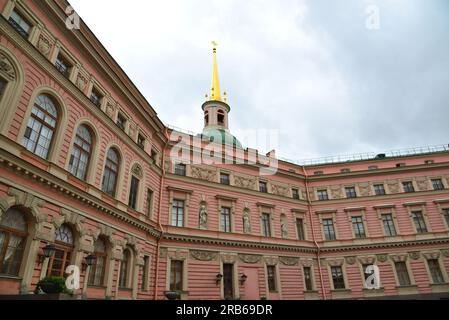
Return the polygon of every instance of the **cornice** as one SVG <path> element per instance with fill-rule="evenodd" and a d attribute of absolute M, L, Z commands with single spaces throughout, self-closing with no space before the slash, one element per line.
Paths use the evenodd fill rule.
<path fill-rule="evenodd" d="M 31 165 L 27 162 L 12 155 L 3 149 L 0 149 L 0 165 L 15 172 L 15 174 L 19 174 L 26 178 L 46 187 L 50 188 L 76 200 L 97 210 L 105 213 L 144 231 L 155 237 L 160 237 L 160 232 L 150 225 L 145 223 L 138 218 L 132 216 L 127 213 L 115 208 L 92 195 L 45 171 Z"/>
<path fill-rule="evenodd" d="M 167 186 L 167 190 L 170 191 L 180 192 L 183 193 L 192 194 L 194 191 L 190 189 L 180 188 L 182 187 Z"/>

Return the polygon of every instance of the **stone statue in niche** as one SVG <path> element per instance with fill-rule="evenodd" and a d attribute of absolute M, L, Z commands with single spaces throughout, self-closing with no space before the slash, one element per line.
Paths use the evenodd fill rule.
<path fill-rule="evenodd" d="M 201 203 L 199 217 L 199 225 L 200 229 L 206 229 L 208 228 L 207 223 L 208 218 L 207 209 L 205 203 Z"/>
<path fill-rule="evenodd" d="M 243 229 L 244 233 L 251 233 L 251 226 L 250 219 L 249 215 L 247 211 L 245 211 L 243 215 Z"/>
<path fill-rule="evenodd" d="M 281 224 L 281 228 L 282 238 L 288 238 L 288 230 L 287 225 L 285 221 L 284 220 Z"/>

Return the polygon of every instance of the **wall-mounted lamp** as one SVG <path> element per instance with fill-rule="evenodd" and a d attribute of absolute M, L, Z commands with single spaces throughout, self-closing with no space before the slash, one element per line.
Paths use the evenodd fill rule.
<path fill-rule="evenodd" d="M 91 266 L 94 264 L 95 264 L 96 260 L 97 259 L 95 255 L 92 254 L 88 255 L 85 259 L 85 263 L 83 263 L 83 271 L 82 269 L 83 273 L 85 270 L 86 272 L 87 266 Z"/>
<path fill-rule="evenodd" d="M 248 277 L 244 274 L 243 273 L 240 277 L 240 284 L 242 285 L 246 282 L 247 278 Z"/>
<path fill-rule="evenodd" d="M 218 285 L 221 281 L 223 277 L 223 275 L 221 274 L 217 274 L 216 277 L 216 284 Z"/>
<path fill-rule="evenodd" d="M 46 258 L 49 258 L 54 255 L 55 251 L 56 251 L 56 247 L 52 244 L 47 244 L 43 249 L 43 255 L 40 255 L 39 258 L 39 265 L 43 263 Z"/>

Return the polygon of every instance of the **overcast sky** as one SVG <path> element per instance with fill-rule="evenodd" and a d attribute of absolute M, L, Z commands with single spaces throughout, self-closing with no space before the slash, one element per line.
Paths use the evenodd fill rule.
<path fill-rule="evenodd" d="M 255 147 L 264 152 L 275 146 L 278 156 L 294 159 L 303 159 L 333 155 L 385 151 L 407 147 L 445 144 L 449 143 L 449 0 L 280 0 L 169 0 L 165 1 L 117 0 L 69 0 L 75 9 L 148 100 L 164 123 L 201 133 L 203 126 L 202 103 L 210 88 L 212 63 L 211 40 L 218 42 L 218 65 L 222 90 L 227 91 L 231 108 L 229 129 L 239 137 L 239 129 L 279 130 L 279 142 L 269 147 L 260 138 Z M 379 9 L 380 24 L 377 30 L 372 7 Z"/>

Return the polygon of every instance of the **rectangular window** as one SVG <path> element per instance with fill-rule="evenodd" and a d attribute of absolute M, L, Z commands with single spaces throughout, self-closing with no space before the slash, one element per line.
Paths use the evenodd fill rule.
<path fill-rule="evenodd" d="M 444 190 L 444 186 L 442 180 L 440 179 L 432 179 L 431 182 L 432 180 L 432 185 L 434 190 Z"/>
<path fill-rule="evenodd" d="M 303 219 L 299 218 L 297 218 L 296 221 L 296 226 L 297 230 L 298 240 L 305 240 L 304 225 Z"/>
<path fill-rule="evenodd" d="M 182 200 L 173 200 L 172 213 L 172 217 L 171 222 L 172 226 L 179 227 L 183 227 L 184 225 L 184 201 Z"/>
<path fill-rule="evenodd" d="M 403 186 L 404 192 L 409 193 L 411 193 L 415 191 L 414 188 L 413 183 L 411 182 L 412 181 L 402 182 Z"/>
<path fill-rule="evenodd" d="M 449 209 L 443 209 L 443 213 L 446 223 L 449 229 Z"/>
<path fill-rule="evenodd" d="M 154 194 L 152 190 L 150 189 L 148 189 L 147 192 L 147 213 L 148 217 L 152 217 L 153 209 L 153 194 Z"/>
<path fill-rule="evenodd" d="M 384 230 L 386 236 L 396 236 L 397 234 L 392 214 L 383 214 L 381 217 L 382 219 Z"/>
<path fill-rule="evenodd" d="M 345 285 L 343 271 L 341 266 L 333 266 L 335 267 L 331 267 L 331 271 L 334 287 L 334 289 L 338 290 L 339 289 L 345 289 Z"/>
<path fill-rule="evenodd" d="M 445 282 L 444 279 L 440 265 L 438 259 L 432 259 L 427 261 L 428 263 L 429 270 L 431 274 L 432 279 L 434 284 L 440 284 Z"/>
<path fill-rule="evenodd" d="M 355 187 L 346 187 L 345 189 L 347 199 L 348 198 L 356 198 L 357 196 Z"/>
<path fill-rule="evenodd" d="M 266 213 L 262 213 L 262 232 L 263 236 L 267 237 L 271 237 L 271 233 L 270 218 L 270 214 Z"/>
<path fill-rule="evenodd" d="M 182 176 L 186 176 L 186 165 L 181 163 L 176 163 L 175 166 L 175 175 Z"/>
<path fill-rule="evenodd" d="M 143 151 L 145 147 L 145 138 L 140 134 L 138 134 L 138 136 L 137 143 L 139 147 L 140 147 Z"/>
<path fill-rule="evenodd" d="M 126 121 L 127 121 L 125 117 L 121 114 L 119 113 L 117 117 L 116 125 L 122 130 L 125 131 Z"/>
<path fill-rule="evenodd" d="M 102 102 L 103 96 L 94 86 L 92 89 L 92 91 L 90 97 L 91 102 L 98 107 L 100 107 Z"/>
<path fill-rule="evenodd" d="M 363 220 L 364 219 L 360 216 L 356 216 L 358 217 L 352 217 L 352 221 L 353 229 L 355 237 L 356 238 L 360 239 L 361 238 L 366 238 L 366 235 Z"/>
<path fill-rule="evenodd" d="M 276 280 L 276 267 L 274 266 L 267 266 L 267 270 L 268 286 L 270 292 L 275 292 L 277 291 Z"/>
<path fill-rule="evenodd" d="M 329 199 L 328 195 L 327 190 L 318 190 L 317 192 L 318 200 L 320 201 L 324 201 L 329 200 Z"/>
<path fill-rule="evenodd" d="M 28 39 L 31 27 L 31 25 L 20 13 L 15 10 L 13 10 L 9 19 L 9 22 L 21 35 L 23 38 Z"/>
<path fill-rule="evenodd" d="M 259 184 L 259 191 L 265 193 L 267 193 L 268 192 L 267 187 L 267 183 L 265 182 L 260 181 Z"/>
<path fill-rule="evenodd" d="M 231 232 L 231 209 L 227 207 L 222 207 L 221 210 L 220 219 L 221 227 L 221 231 L 226 232 Z"/>
<path fill-rule="evenodd" d="M 311 267 L 304 267 L 303 269 L 304 275 L 305 287 L 306 291 L 311 291 L 313 290 L 313 286 L 312 277 Z"/>
<path fill-rule="evenodd" d="M 131 181 L 129 197 L 129 202 L 128 204 L 130 208 L 136 209 L 137 200 L 139 183 L 139 179 L 138 179 L 134 176 L 132 176 Z"/>
<path fill-rule="evenodd" d="M 374 185 L 374 189 L 376 197 L 377 196 L 381 196 L 386 194 L 385 189 L 383 184 L 377 184 L 379 185 Z"/>
<path fill-rule="evenodd" d="M 414 222 L 417 233 L 426 233 L 428 232 L 424 218 L 423 213 L 420 211 L 413 211 L 412 213 L 412 217 Z"/>
<path fill-rule="evenodd" d="M 406 262 L 395 262 L 395 267 L 399 284 L 401 286 L 407 286 L 411 285 L 411 281 L 409 275 L 407 267 Z"/>
<path fill-rule="evenodd" d="M 148 277 L 149 267 L 149 258 L 148 256 L 144 256 L 144 262 L 142 276 L 142 280 L 141 289 L 142 291 L 146 291 L 148 288 L 148 283 L 149 275 Z"/>
<path fill-rule="evenodd" d="M 292 190 L 292 195 L 293 199 L 300 200 L 299 190 L 294 188 Z"/>
<path fill-rule="evenodd" d="M 67 78 L 71 77 L 70 76 L 70 71 L 72 67 L 71 65 L 65 57 L 60 54 L 56 57 L 55 66 L 60 73 L 62 74 Z"/>
<path fill-rule="evenodd" d="M 173 291 L 182 291 L 183 289 L 183 261 L 173 260 L 171 261 L 170 280 L 170 290 Z"/>
<path fill-rule="evenodd" d="M 336 236 L 333 221 L 333 219 L 323 219 L 323 229 L 326 242 L 327 241 L 331 241 L 336 240 Z"/>
<path fill-rule="evenodd" d="M 230 175 L 225 173 L 220 173 L 220 183 L 224 185 L 230 185 Z"/>

